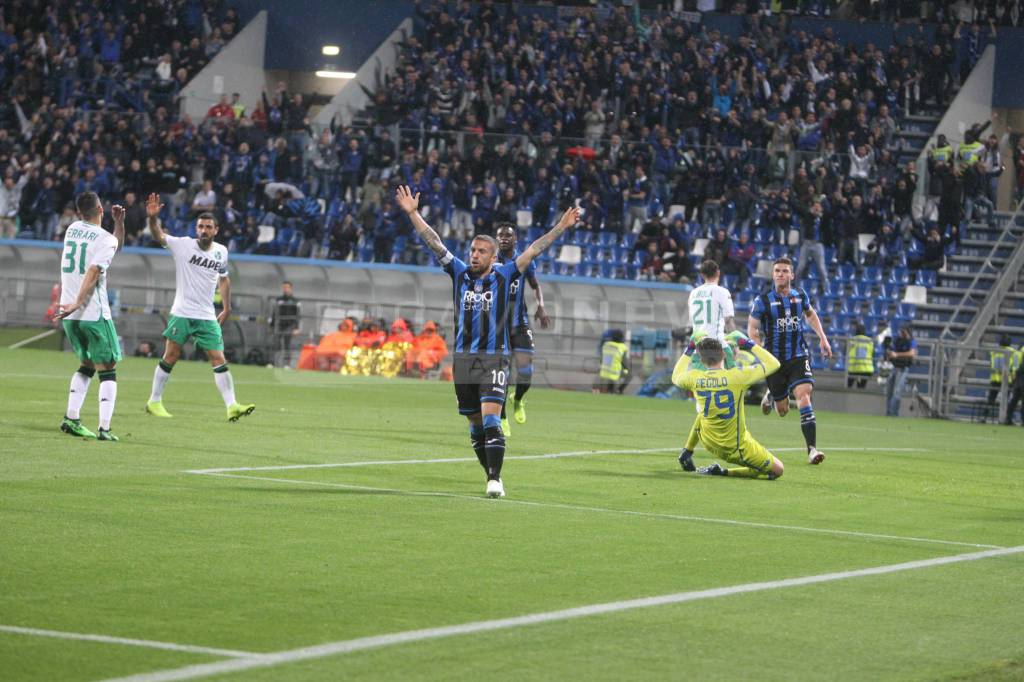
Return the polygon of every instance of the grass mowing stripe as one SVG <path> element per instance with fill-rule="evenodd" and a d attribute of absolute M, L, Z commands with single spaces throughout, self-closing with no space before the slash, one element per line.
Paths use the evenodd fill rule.
<path fill-rule="evenodd" d="M 300 464 L 248 467 L 233 467 L 186 470 L 182 473 L 199 474 L 209 474 L 248 471 L 270 471 L 373 466 L 477 462 L 477 458 L 463 457 L 444 458 L 352 461 L 353 462 Z M 573 451 L 533 455 L 506 456 L 504 460 L 538 460 L 605 455 L 634 454 L 648 454 L 679 451 L 679 446 L 662 448 L 614 450 Z M 914 448 L 838 447 L 829 451 L 854 452 L 930 452 L 924 448 Z M 768 448 L 773 452 L 802 452 L 807 449 L 803 447 Z"/>
<path fill-rule="evenodd" d="M 107 680 L 106 682 L 171 682 L 197 679 L 258 668 L 264 668 L 407 643 L 535 625 L 632 610 L 766 591 L 903 572 L 1024 553 L 1024 545 L 860 569 L 738 585 L 597 604 L 507 618 L 384 634 L 265 654 L 258 657 L 237 659 L 152 672 Z"/>
<path fill-rule="evenodd" d="M 585 512 L 622 515 L 639 517 L 726 525 L 863 538 L 902 541 L 977 548 L 1004 549 L 1003 546 L 916 537 L 798 526 L 696 516 L 626 510 L 559 503 L 542 502 L 504 498 L 500 502 L 486 497 L 436 491 L 414 491 L 339 483 L 277 478 L 226 473 L 210 473 L 205 475 L 219 477 L 357 490 L 421 497 L 439 497 L 468 500 L 492 504 L 496 503 Z"/>
<path fill-rule="evenodd" d="M 0 625 L 0 632 L 63 639 L 97 642 L 111 644 L 132 646 L 234 658 L 249 658 L 261 655 L 256 653 L 158 641 L 116 637 L 104 635 L 68 632 L 6 625 Z"/>

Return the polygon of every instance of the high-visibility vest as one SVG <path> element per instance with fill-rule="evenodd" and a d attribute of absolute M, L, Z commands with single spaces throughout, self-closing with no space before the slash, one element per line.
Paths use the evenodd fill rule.
<path fill-rule="evenodd" d="M 623 359 L 629 352 L 629 347 L 624 343 L 608 341 L 602 345 L 602 360 L 599 375 L 603 379 L 610 381 L 617 381 L 621 379 L 623 370 Z"/>
<path fill-rule="evenodd" d="M 940 147 L 936 147 L 929 152 L 931 159 L 937 161 L 950 162 L 953 157 L 953 150 L 951 146 L 947 144 L 946 146 Z"/>
<path fill-rule="evenodd" d="M 874 374 L 874 369 L 873 361 L 874 357 L 874 342 L 870 337 L 863 335 L 858 335 L 850 338 L 848 342 L 847 353 L 847 372 L 853 374 Z"/>
<path fill-rule="evenodd" d="M 1002 346 L 1001 349 L 990 351 L 990 383 L 1001 383 L 1003 378 L 1003 373 L 1004 367 L 1010 369 L 1017 351 L 1011 346 Z"/>
<path fill-rule="evenodd" d="M 957 155 L 959 160 L 962 165 L 971 165 L 975 163 L 979 160 L 984 149 L 984 144 L 977 142 L 960 144 L 957 150 Z"/>

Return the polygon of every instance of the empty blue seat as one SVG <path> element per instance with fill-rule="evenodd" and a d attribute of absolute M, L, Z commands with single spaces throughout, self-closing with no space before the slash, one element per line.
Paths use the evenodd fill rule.
<path fill-rule="evenodd" d="M 856 272 L 855 267 L 848 263 L 842 263 L 837 266 L 837 277 L 843 281 L 849 281 L 854 279 Z"/>
<path fill-rule="evenodd" d="M 630 248 L 630 249 L 634 247 L 637 239 L 637 235 L 631 232 L 628 232 L 623 235 L 621 244 L 626 247 Z"/>
<path fill-rule="evenodd" d="M 615 246 L 618 242 L 618 237 L 617 233 L 610 231 L 603 231 L 598 233 L 597 242 L 601 247 L 610 247 Z"/>
<path fill-rule="evenodd" d="M 896 282 L 885 282 L 882 286 L 882 297 L 890 301 L 899 301 L 901 294 L 901 285 Z"/>
<path fill-rule="evenodd" d="M 913 320 L 916 316 L 916 305 L 909 303 L 900 303 L 897 309 L 896 317 L 905 320 Z"/>
<path fill-rule="evenodd" d="M 877 266 L 866 266 L 861 276 L 862 281 L 865 281 L 875 283 L 882 283 L 882 270 Z"/>
<path fill-rule="evenodd" d="M 740 291 L 736 293 L 734 300 L 734 306 L 737 311 L 749 311 L 754 297 L 753 292 L 747 291 Z"/>
<path fill-rule="evenodd" d="M 936 286 L 937 280 L 937 272 L 930 270 L 918 270 L 915 280 L 915 284 L 930 288 Z"/>
<path fill-rule="evenodd" d="M 871 299 L 870 313 L 874 315 L 884 316 L 888 315 L 890 302 L 888 300 L 880 298 Z"/>
<path fill-rule="evenodd" d="M 894 283 L 906 285 L 910 281 L 908 269 L 903 266 L 895 266 L 889 274 L 889 281 Z"/>
<path fill-rule="evenodd" d="M 615 267 L 616 267 L 614 263 L 605 261 L 605 262 L 600 263 L 600 276 L 604 278 L 614 278 L 615 274 Z"/>
<path fill-rule="evenodd" d="M 771 244 L 774 240 L 774 231 L 769 228 L 758 228 L 755 232 L 755 242 L 761 244 Z"/>

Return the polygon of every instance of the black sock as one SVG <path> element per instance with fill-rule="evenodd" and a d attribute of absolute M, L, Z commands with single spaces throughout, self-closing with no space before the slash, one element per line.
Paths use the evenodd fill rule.
<path fill-rule="evenodd" d="M 469 429 L 469 439 L 473 444 L 473 452 L 476 453 L 476 459 L 485 472 L 487 469 L 487 452 L 484 448 L 483 443 L 484 439 L 482 426 L 471 426 Z"/>
<path fill-rule="evenodd" d="M 505 450 L 505 439 L 500 427 L 486 427 L 485 434 L 486 471 L 488 480 L 495 480 L 500 479 Z"/>
<path fill-rule="evenodd" d="M 515 401 L 520 401 L 530 388 L 532 380 L 533 370 L 533 364 L 517 369 L 516 387 L 514 397 Z"/>
<path fill-rule="evenodd" d="M 816 447 L 816 419 L 813 411 L 813 407 L 809 406 L 804 408 L 799 408 L 800 416 L 801 428 L 808 448 Z"/>

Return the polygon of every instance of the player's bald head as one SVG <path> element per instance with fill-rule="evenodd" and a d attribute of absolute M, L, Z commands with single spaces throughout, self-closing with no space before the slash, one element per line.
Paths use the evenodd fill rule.
<path fill-rule="evenodd" d="M 704 365 L 709 368 L 717 365 L 723 362 L 724 358 L 724 349 L 721 342 L 717 339 L 713 337 L 705 337 L 696 344 L 696 349 Z"/>

